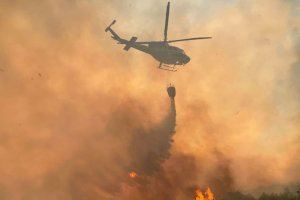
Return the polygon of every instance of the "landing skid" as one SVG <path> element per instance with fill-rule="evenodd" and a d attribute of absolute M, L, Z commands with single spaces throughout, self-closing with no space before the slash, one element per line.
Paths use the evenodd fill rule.
<path fill-rule="evenodd" d="M 177 71 L 176 66 L 177 65 L 168 65 L 161 63 L 160 63 L 158 68 L 163 70 L 175 72 Z"/>

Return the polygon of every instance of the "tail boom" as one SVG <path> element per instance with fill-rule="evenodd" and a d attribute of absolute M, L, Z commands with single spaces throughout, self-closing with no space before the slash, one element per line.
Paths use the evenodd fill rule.
<path fill-rule="evenodd" d="M 110 27 L 116 23 L 116 20 L 114 20 L 105 30 L 105 32 L 109 32 L 113 35 L 111 36 L 114 40 L 118 41 L 118 44 L 125 44 L 124 50 L 127 51 L 131 48 L 134 48 L 138 50 L 142 51 L 146 53 L 149 53 L 149 48 L 146 46 L 137 42 L 137 37 L 133 37 L 129 40 L 124 39 L 119 36 L 119 35 Z"/>

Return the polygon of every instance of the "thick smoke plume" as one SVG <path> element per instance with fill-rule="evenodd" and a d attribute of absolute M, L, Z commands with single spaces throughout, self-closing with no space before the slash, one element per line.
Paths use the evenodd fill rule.
<path fill-rule="evenodd" d="M 110 1 L 96 0 L 26 0 L 1 0 L 0 17 L 0 199 L 10 200 L 27 199 L 33 200 L 48 199 L 125 199 L 192 199 L 197 188 L 204 189 L 209 185 L 219 199 L 229 191 L 237 189 L 249 193 L 258 194 L 264 191 L 276 192 L 287 186 L 299 184 L 300 115 L 299 96 L 299 2 L 294 0 L 195 1 L 171 1 L 169 39 L 202 36 L 213 36 L 212 40 L 177 44 L 191 57 L 191 62 L 176 73 L 170 73 L 156 69 L 157 63 L 149 56 L 134 50 L 125 52 L 103 31 L 113 19 L 117 19 L 114 29 L 126 39 L 136 35 L 139 41 L 158 40 L 162 38 L 166 2 L 159 0 L 140 1 L 136 0 L 114 0 Z M 176 98 L 176 135 L 173 130 L 175 123 L 167 112 L 168 104 L 164 87 L 169 82 L 174 83 L 179 93 Z M 139 173 L 137 179 L 131 179 L 127 174 L 135 170 Z"/>
<path fill-rule="evenodd" d="M 161 165 L 163 161 L 170 157 L 170 149 L 173 142 L 172 136 L 175 132 L 176 120 L 176 113 L 175 102 L 174 98 L 170 100 L 170 110 L 167 116 L 159 124 L 149 128 L 149 130 L 137 130 L 133 136 L 132 140 L 129 145 L 130 157 L 132 160 L 132 169 L 140 174 L 150 175 L 154 172 L 160 169 Z"/>

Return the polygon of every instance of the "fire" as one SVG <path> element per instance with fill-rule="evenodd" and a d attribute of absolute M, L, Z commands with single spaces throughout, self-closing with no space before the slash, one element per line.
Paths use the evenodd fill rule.
<path fill-rule="evenodd" d="M 204 200 L 204 196 L 202 192 L 198 189 L 196 191 L 196 196 L 195 200 Z"/>
<path fill-rule="evenodd" d="M 206 191 L 203 193 L 201 190 L 197 189 L 196 192 L 196 196 L 195 200 L 214 200 L 214 198 L 215 200 L 214 195 L 210 188 L 208 187 Z"/>
<path fill-rule="evenodd" d="M 132 178 L 136 178 L 138 176 L 136 172 L 133 171 L 129 173 L 129 177 Z"/>

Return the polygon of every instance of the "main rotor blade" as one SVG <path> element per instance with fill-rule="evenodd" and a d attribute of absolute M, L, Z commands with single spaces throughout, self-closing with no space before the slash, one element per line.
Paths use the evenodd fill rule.
<path fill-rule="evenodd" d="M 205 39 L 210 39 L 213 37 L 196 37 L 194 38 L 181 39 L 175 40 L 166 41 L 169 43 L 179 42 L 184 41 L 196 40 Z"/>
<path fill-rule="evenodd" d="M 164 41 L 166 42 L 167 41 L 168 33 L 168 28 L 169 18 L 170 6 L 170 2 L 168 2 L 167 6 L 166 17 L 165 22 L 164 37 Z"/>
<path fill-rule="evenodd" d="M 213 37 L 197 37 L 193 38 L 188 38 L 184 39 L 172 40 L 166 41 L 168 43 L 172 43 L 186 41 L 195 40 L 206 39 L 210 39 Z M 138 42 L 134 42 L 137 44 L 143 44 L 158 43 L 164 43 L 165 41 L 140 41 Z"/>

